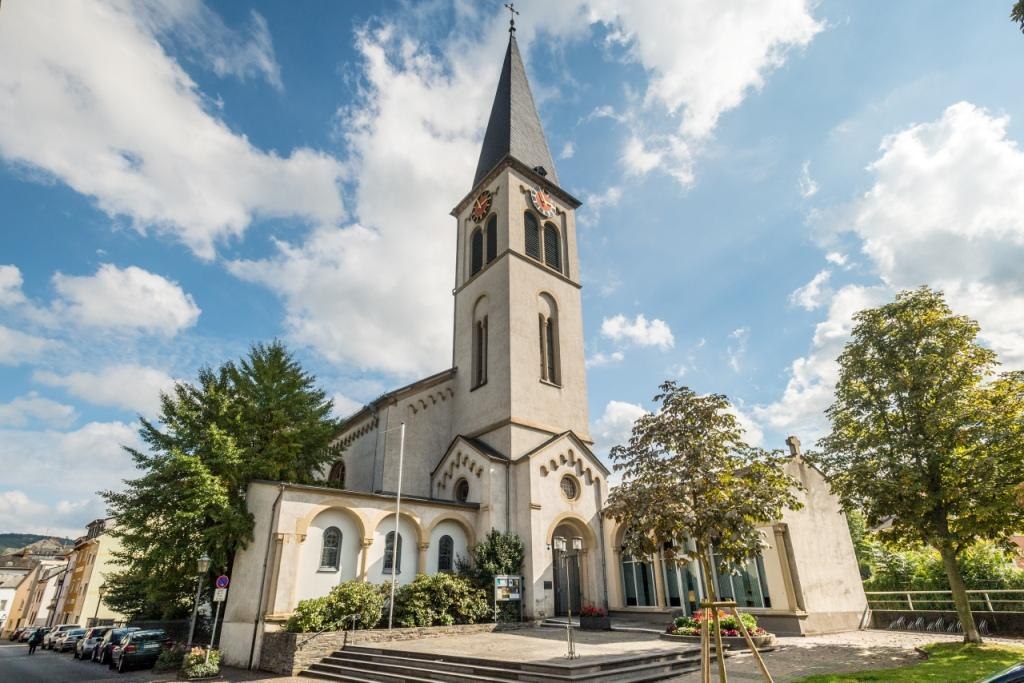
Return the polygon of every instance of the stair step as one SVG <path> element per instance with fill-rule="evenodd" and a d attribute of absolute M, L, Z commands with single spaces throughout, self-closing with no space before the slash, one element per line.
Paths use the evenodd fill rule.
<path fill-rule="evenodd" d="M 543 683 L 566 683 L 573 681 L 592 683 L 637 683 L 671 678 L 699 668 L 699 652 L 696 648 L 679 652 L 663 652 L 637 657 L 626 656 L 579 667 L 571 667 L 529 662 L 511 662 L 465 657 L 452 657 L 435 653 L 420 653 L 379 648 L 351 647 L 329 655 L 303 672 L 302 676 L 356 683 L 421 683 L 441 681 L 449 683 L 505 683 L 512 681 Z"/>

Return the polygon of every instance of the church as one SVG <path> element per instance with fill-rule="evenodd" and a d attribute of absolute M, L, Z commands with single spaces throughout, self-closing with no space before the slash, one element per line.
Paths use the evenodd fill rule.
<path fill-rule="evenodd" d="M 820 474 L 801 459 L 796 446 L 787 469 L 805 484 L 803 511 L 791 512 L 765 531 L 768 548 L 736 573 L 706 577 L 694 566 L 680 565 L 663 557 L 633 558 L 621 552 L 622 531 L 601 514 L 608 492 L 609 470 L 593 452 L 588 420 L 580 278 L 575 213 L 582 203 L 560 186 L 513 31 L 509 40 L 471 189 L 452 209 L 457 236 L 452 367 L 381 396 L 345 420 L 339 438 L 343 455 L 325 474 L 326 486 L 253 481 L 246 501 L 255 518 L 254 542 L 236 555 L 221 640 L 224 662 L 238 667 L 258 662 L 263 633 L 279 629 L 300 600 L 325 595 L 335 584 L 352 579 L 407 583 L 417 574 L 451 571 L 491 529 L 518 534 L 525 546 L 523 609 L 526 618 L 541 619 L 590 605 L 668 619 L 672 612 L 692 612 L 710 580 L 777 633 L 810 633 L 858 627 L 866 604 L 845 518 Z"/>

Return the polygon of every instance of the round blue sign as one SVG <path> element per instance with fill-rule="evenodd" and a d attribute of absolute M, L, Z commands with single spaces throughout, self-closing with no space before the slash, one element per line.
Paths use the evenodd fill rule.
<path fill-rule="evenodd" d="M 217 588 L 224 589 L 228 587 L 230 581 L 228 576 L 224 575 L 220 575 L 215 581 L 215 585 Z"/>

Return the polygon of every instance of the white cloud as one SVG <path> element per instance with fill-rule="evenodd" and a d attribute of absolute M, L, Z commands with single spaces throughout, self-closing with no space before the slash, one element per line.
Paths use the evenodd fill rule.
<path fill-rule="evenodd" d="M 649 320 L 642 314 L 637 314 L 632 321 L 621 314 L 608 318 L 603 318 L 600 334 L 616 342 L 628 343 L 643 347 L 657 347 L 663 351 L 674 347 L 674 337 L 669 326 L 665 321 L 658 319 Z"/>
<path fill-rule="evenodd" d="M 810 161 L 805 160 L 801 167 L 801 172 L 798 181 L 798 186 L 801 196 L 806 199 L 811 197 L 817 193 L 819 188 L 818 183 L 810 176 Z"/>
<path fill-rule="evenodd" d="M 163 277 L 134 266 L 121 269 L 111 264 L 103 264 L 93 276 L 72 276 L 56 273 L 53 279 L 54 287 L 61 298 L 53 304 L 53 313 L 59 319 L 69 318 L 80 325 L 170 335 L 194 325 L 201 312 L 191 296 L 183 291 L 178 284 Z"/>
<path fill-rule="evenodd" d="M 743 437 L 747 444 L 758 447 L 763 445 L 764 436 L 763 431 L 759 424 L 749 415 L 735 405 L 731 405 L 729 412 L 735 416 L 739 425 L 744 431 Z"/>
<path fill-rule="evenodd" d="M 791 374 L 781 398 L 777 402 L 753 408 L 754 417 L 780 433 L 796 434 L 806 443 L 810 443 L 826 433 L 828 425 L 823 412 L 832 402 L 834 385 L 838 378 L 838 366 L 836 361 L 852 329 L 852 315 L 858 311 L 883 303 L 890 295 L 885 287 L 868 287 L 849 285 L 838 290 L 832 298 L 827 318 L 816 326 L 810 352 L 805 356 L 794 360 L 790 368 Z"/>
<path fill-rule="evenodd" d="M 595 440 L 595 452 L 605 458 L 611 447 L 626 443 L 631 435 L 633 424 L 640 417 L 648 412 L 641 405 L 620 401 L 613 400 L 608 402 L 602 415 L 591 425 L 591 433 Z"/>
<path fill-rule="evenodd" d="M 563 160 L 572 158 L 575 155 L 576 149 L 575 145 L 573 141 L 567 141 L 563 146 L 561 151 L 558 156 L 558 158 Z"/>
<path fill-rule="evenodd" d="M 109 488 L 120 489 L 122 479 L 137 476 L 137 471 L 122 445 L 142 448 L 135 426 L 120 422 L 91 422 L 73 431 L 0 429 L 0 469 L 4 474 L 4 492 L 0 492 L 0 527 L 8 530 L 31 531 L 46 529 L 75 536 L 81 534 L 87 522 L 103 514 L 103 501 L 91 492 Z"/>
<path fill-rule="evenodd" d="M 619 351 L 615 351 L 607 354 L 603 352 L 597 352 L 593 354 L 585 360 L 586 367 L 599 367 L 608 365 L 621 363 L 625 357 L 623 352 Z"/>
<path fill-rule="evenodd" d="M 17 397 L 8 403 L 0 404 L 0 426 L 20 428 L 37 421 L 43 425 L 56 428 L 65 428 L 71 425 L 76 417 L 76 412 L 73 407 L 40 396 L 35 392 L 31 392 L 25 396 Z"/>
<path fill-rule="evenodd" d="M 96 201 L 99 208 L 112 217 L 126 217 L 136 229 L 169 233 L 204 258 L 213 258 L 216 242 L 240 236 L 255 217 L 299 217 L 318 224 L 333 224 L 344 215 L 338 183 L 344 171 L 337 160 L 309 148 L 295 149 L 287 156 L 261 151 L 214 116 L 193 80 L 165 51 L 156 38 L 164 27 L 152 5 L 121 0 L 68 4 L 53 0 L 11 3 L 0 25 L 0 157 L 49 175 Z M 260 63 L 266 45 L 237 63 L 213 58 L 222 74 L 276 69 L 268 63 L 252 68 L 241 63 Z M 188 6 L 202 9 L 200 2 Z"/>
<path fill-rule="evenodd" d="M 23 281 L 20 269 L 13 265 L 0 265 L 0 307 L 8 307 L 17 305 L 25 302 L 25 298 L 21 288 Z"/>
<path fill-rule="evenodd" d="M 162 370 L 141 365 L 128 363 L 109 366 L 95 372 L 82 371 L 66 373 L 58 373 L 47 371 L 36 371 L 33 375 L 33 380 L 47 386 L 64 388 L 72 395 L 95 405 L 113 407 L 139 413 L 151 418 L 157 415 L 160 405 L 160 391 L 171 391 L 175 380 Z"/>
<path fill-rule="evenodd" d="M 846 255 L 839 252 L 832 251 L 827 253 L 825 257 L 826 261 L 833 264 L 841 267 L 846 266 L 848 259 Z"/>
<path fill-rule="evenodd" d="M 15 365 L 38 360 L 48 352 L 59 348 L 60 344 L 56 341 L 22 332 L 0 324 L 0 364 Z"/>
<path fill-rule="evenodd" d="M 738 373 L 741 369 L 741 362 L 746 353 L 750 332 L 749 327 L 742 327 L 734 330 L 729 334 L 729 338 L 735 341 L 727 347 L 728 364 L 733 371 Z"/>
<path fill-rule="evenodd" d="M 364 404 L 356 400 L 335 391 L 332 397 L 334 409 L 333 413 L 335 417 L 344 418 L 349 416 L 361 409 Z"/>
<path fill-rule="evenodd" d="M 826 269 L 817 273 L 809 282 L 793 291 L 790 295 L 789 300 L 791 304 L 800 306 L 809 311 L 821 307 L 831 295 L 831 289 L 827 286 L 832 272 Z"/>
<path fill-rule="evenodd" d="M 634 125 L 634 135 L 626 143 L 623 161 L 628 171 L 643 174 L 659 165 L 685 187 L 693 182 L 693 151 L 711 135 L 721 115 L 739 106 L 747 95 L 764 87 L 766 76 L 783 65 L 791 50 L 805 47 L 825 26 L 810 15 L 813 3 L 808 0 L 782 0 L 770 3 L 753 1 L 689 0 L 685 2 L 651 2 L 621 3 L 610 0 L 597 0 L 587 3 L 591 17 L 614 27 L 609 40 L 624 45 L 630 57 L 641 64 L 649 74 L 644 100 L 648 110 L 656 105 L 669 115 L 675 128 L 649 134 L 650 125 Z"/>

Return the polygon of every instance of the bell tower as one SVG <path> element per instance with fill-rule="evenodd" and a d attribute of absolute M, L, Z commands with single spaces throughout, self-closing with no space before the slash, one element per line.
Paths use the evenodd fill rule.
<path fill-rule="evenodd" d="M 456 369 L 457 390 L 453 416 L 453 432 L 478 439 L 512 460 L 554 436 L 570 430 L 589 443 L 579 271 L 576 237 L 575 211 L 582 203 L 560 187 L 512 28 L 471 190 L 452 212 L 457 222 L 453 365 Z"/>

